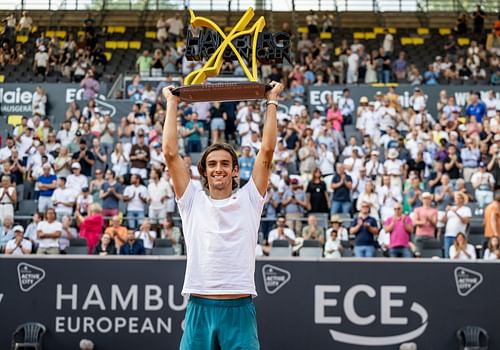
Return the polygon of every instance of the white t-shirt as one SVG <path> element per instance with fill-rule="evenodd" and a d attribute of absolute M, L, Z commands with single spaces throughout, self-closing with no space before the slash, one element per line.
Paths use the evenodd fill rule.
<path fill-rule="evenodd" d="M 145 204 L 139 197 L 140 194 L 144 199 L 148 198 L 148 193 L 147 188 L 143 185 L 136 186 L 130 185 L 125 188 L 124 195 L 128 197 L 133 197 L 127 204 L 127 210 L 132 211 L 144 211 L 144 206 Z"/>
<path fill-rule="evenodd" d="M 15 255 L 24 255 L 20 247 L 15 247 L 17 246 L 16 241 L 17 240 L 13 239 L 9 241 L 8 241 L 5 248 L 6 250 L 10 250 L 14 248 L 16 249 L 10 254 Z M 32 244 L 29 240 L 25 239 L 23 239 L 21 243 L 23 249 L 27 249 L 31 250 L 32 248 Z"/>
<path fill-rule="evenodd" d="M 54 190 L 51 198 L 53 202 L 57 201 L 59 202 L 70 203 L 68 202 L 75 203 L 76 201 L 76 195 L 74 190 L 67 187 L 63 189 L 59 187 Z M 55 206 L 56 212 L 71 215 L 73 212 L 73 208 L 60 203 Z"/>
<path fill-rule="evenodd" d="M 466 249 L 468 256 L 462 251 L 461 251 L 456 259 L 459 260 L 476 260 L 476 252 L 474 246 L 470 244 L 467 244 L 467 248 Z M 456 254 L 456 250 L 454 245 L 451 245 L 449 249 L 449 255 L 452 260 L 454 258 Z"/>
<path fill-rule="evenodd" d="M 183 227 L 187 252 L 187 261 L 184 285 L 182 295 L 195 293 L 202 294 L 249 294 L 256 296 L 254 276 L 255 268 L 255 248 L 258 238 L 258 231 L 261 215 L 266 197 L 262 197 L 251 178 L 248 183 L 234 193 L 228 198 L 220 200 L 215 200 L 209 197 L 204 191 L 196 189 L 194 182 L 190 181 L 182 197 L 177 200 Z"/>
<path fill-rule="evenodd" d="M 465 233 L 467 225 L 463 223 L 457 215 L 453 210 L 449 210 L 447 215 L 447 219 L 445 231 L 445 236 L 451 237 L 455 237 L 460 232 Z M 461 208 L 457 210 L 458 214 L 463 218 L 467 217 L 469 218 L 472 216 L 470 208 L 466 206 L 462 206 Z M 452 209 L 456 208 L 455 205 Z"/>
<path fill-rule="evenodd" d="M 148 234 L 154 238 L 151 240 L 145 231 L 136 231 L 135 233 L 135 237 L 138 239 L 142 239 L 144 244 L 144 248 L 147 249 L 152 249 L 154 244 L 154 240 L 156 239 L 157 235 L 156 231 L 151 230 Z"/>
<path fill-rule="evenodd" d="M 275 240 L 279 239 L 278 229 L 276 228 L 269 232 L 268 241 L 270 243 L 271 243 Z M 284 228 L 284 235 L 288 238 L 294 240 L 296 239 L 296 236 L 293 230 L 289 228 Z"/>
<path fill-rule="evenodd" d="M 164 208 L 166 206 L 167 200 L 164 202 L 161 201 L 163 197 L 167 196 L 169 197 L 173 197 L 173 193 L 170 187 L 164 179 L 160 179 L 157 184 L 152 180 L 148 185 L 149 198 L 151 199 L 150 205 L 150 209 L 155 209 L 155 210 Z"/>
<path fill-rule="evenodd" d="M 75 194 L 76 197 L 81 191 L 83 187 L 88 187 L 88 180 L 86 176 L 82 174 L 78 176 L 72 174 L 67 177 L 66 187 L 71 189 Z"/>
<path fill-rule="evenodd" d="M 388 52 L 392 52 L 394 48 L 394 38 L 392 34 L 388 33 L 384 36 L 383 47 L 384 51 Z"/>
<path fill-rule="evenodd" d="M 57 232 L 57 231 L 62 232 L 62 225 L 60 222 L 56 221 L 50 223 L 46 221 L 43 221 L 39 223 L 37 227 L 37 231 L 41 231 L 45 234 L 49 234 Z M 59 247 L 59 243 L 57 238 L 41 238 L 43 239 L 39 239 L 39 247 L 44 248 L 56 247 L 58 248 Z"/>

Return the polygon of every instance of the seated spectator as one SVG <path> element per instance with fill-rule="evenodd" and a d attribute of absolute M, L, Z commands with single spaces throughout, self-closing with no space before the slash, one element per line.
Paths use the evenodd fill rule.
<path fill-rule="evenodd" d="M 2 222 L 6 216 L 14 217 L 14 207 L 17 202 L 17 194 L 15 184 L 16 183 L 12 184 L 10 176 L 4 174 L 1 179 L 0 190 L 0 222 Z"/>
<path fill-rule="evenodd" d="M 120 251 L 120 255 L 145 255 L 145 251 L 144 246 L 142 240 L 136 239 L 136 237 L 133 230 L 128 230 L 127 239 L 127 241 L 121 246 Z"/>
<path fill-rule="evenodd" d="M 479 172 L 474 173 L 471 178 L 472 184 L 475 190 L 475 197 L 478 203 L 478 207 L 476 215 L 482 215 L 486 206 L 493 201 L 494 195 L 493 189 L 494 191 L 495 180 L 492 174 L 486 171 L 486 164 L 483 162 L 479 162 Z"/>
<path fill-rule="evenodd" d="M 268 236 L 267 243 L 263 248 L 264 252 L 268 254 L 271 249 L 272 243 L 275 240 L 287 240 L 291 246 L 294 246 L 296 239 L 296 235 L 294 231 L 286 226 L 286 218 L 282 215 L 278 215 L 276 222 L 276 228 L 270 231 Z"/>
<path fill-rule="evenodd" d="M 76 198 L 75 189 L 69 188 L 66 184 L 66 178 L 61 177 L 57 180 L 58 186 L 54 191 L 51 198 L 52 200 L 52 205 L 49 207 L 54 207 L 58 217 L 60 220 L 65 215 L 72 216 L 73 212 L 73 208 L 75 204 Z"/>
<path fill-rule="evenodd" d="M 440 220 L 446 224 L 445 228 L 444 243 L 445 257 L 448 258 L 450 257 L 450 247 L 454 244 L 456 236 L 460 233 L 465 231 L 468 224 L 472 215 L 469 207 L 465 206 L 465 196 L 459 192 L 455 192 L 454 196 L 455 204 L 454 206 L 448 206 L 445 211 L 443 218 Z"/>
<path fill-rule="evenodd" d="M 333 230 L 337 231 L 337 235 L 340 240 L 346 242 L 350 241 L 349 240 L 349 234 L 347 229 L 343 226 L 342 225 L 342 220 L 339 215 L 332 215 L 330 218 L 330 228 L 327 229 L 326 234 L 326 238 L 327 242 L 331 237 L 331 231 Z"/>
<path fill-rule="evenodd" d="M 320 241 L 321 245 L 323 245 L 325 241 L 325 235 L 324 228 L 318 225 L 316 215 L 312 214 L 309 214 L 307 220 L 307 225 L 302 228 L 301 237 L 305 240 L 316 240 Z"/>
<path fill-rule="evenodd" d="M 104 223 L 102 213 L 102 209 L 100 205 L 96 203 L 94 203 L 89 206 L 88 211 L 88 215 L 84 218 L 78 211 L 76 214 L 76 218 L 77 224 L 80 228 L 80 237 L 87 239 L 88 254 L 93 254 L 95 247 L 98 243 L 99 239 L 103 232 Z"/>
<path fill-rule="evenodd" d="M 62 233 L 62 223 L 56 220 L 56 211 L 52 208 L 47 208 L 45 212 L 45 220 L 41 221 L 37 226 L 37 235 L 39 246 L 38 244 L 37 254 L 46 254 L 53 255 L 60 254 L 59 245 L 59 239 Z"/>
<path fill-rule="evenodd" d="M 111 220 L 111 225 L 105 229 L 105 233 L 109 235 L 114 241 L 114 245 L 118 253 L 121 247 L 127 240 L 127 236 L 128 232 L 127 227 L 121 225 L 120 217 L 118 215 L 114 215 Z"/>
<path fill-rule="evenodd" d="M 26 227 L 24 237 L 32 242 L 33 252 L 37 252 L 36 251 L 38 247 L 37 228 L 38 224 L 42 221 L 42 214 L 38 212 L 35 212 L 32 217 L 32 222 Z"/>
<path fill-rule="evenodd" d="M 72 218 L 68 215 L 64 215 L 61 222 L 62 226 L 61 235 L 59 239 L 59 248 L 61 253 L 64 254 L 66 253 L 66 248 L 71 245 L 70 244 L 70 240 L 77 238 L 78 238 L 78 233 L 74 227 L 71 227 L 72 222 Z"/>
<path fill-rule="evenodd" d="M 5 247 L 5 255 L 26 255 L 31 254 L 32 250 L 32 243 L 27 239 L 23 238 L 24 232 L 24 228 L 20 225 L 16 225 L 13 229 L 15 236 L 13 239 L 8 241 Z"/>
<path fill-rule="evenodd" d="M 375 247 L 376 243 L 375 236 L 377 236 L 379 231 L 375 218 L 369 216 L 370 208 L 370 204 L 366 202 L 361 204 L 361 211 L 352 221 L 350 229 L 350 234 L 355 235 L 355 257 L 374 257 L 376 249 Z"/>
<path fill-rule="evenodd" d="M 437 80 L 439 77 L 439 72 L 436 72 L 433 64 L 429 64 L 428 66 L 428 70 L 425 72 L 424 73 L 424 81 L 426 85 L 437 85 Z"/>
<path fill-rule="evenodd" d="M 135 232 L 135 234 L 136 238 L 143 241 L 144 248 L 146 256 L 147 255 L 152 255 L 152 249 L 154 245 L 154 243 L 157 237 L 157 232 L 153 230 L 151 230 L 151 225 L 149 221 L 149 219 L 145 219 L 141 226 L 139 230 Z"/>
<path fill-rule="evenodd" d="M 182 251 L 181 236 L 181 232 L 180 227 L 174 226 L 174 222 L 171 215 L 167 215 L 163 222 L 163 225 L 160 238 L 170 240 L 174 249 L 176 255 L 181 255 Z"/>
<path fill-rule="evenodd" d="M 116 249 L 111 238 L 109 234 L 105 233 L 101 236 L 99 243 L 95 246 L 95 248 L 92 254 L 97 255 L 104 256 L 111 255 L 115 255 L 116 253 Z"/>
<path fill-rule="evenodd" d="M 454 243 L 450 246 L 448 255 L 450 259 L 459 260 L 476 260 L 476 252 L 474 246 L 471 244 L 469 244 L 467 238 L 463 232 L 459 232 L 456 237 Z"/>
<path fill-rule="evenodd" d="M 394 205 L 398 202 L 402 202 L 403 198 L 402 197 L 401 188 L 392 184 L 391 176 L 385 174 L 382 178 L 382 185 L 377 190 L 379 205 L 380 205 L 381 221 L 385 222 L 386 219 L 394 214 Z"/>
<path fill-rule="evenodd" d="M 148 201 L 148 195 L 147 188 L 141 184 L 141 180 L 139 175 L 132 175 L 130 182 L 131 184 L 125 188 L 123 195 L 123 200 L 127 205 L 128 227 L 131 229 L 136 229 L 142 224 L 144 216 L 145 209 L 145 205 Z"/>
<path fill-rule="evenodd" d="M 375 187 L 371 179 L 365 182 L 364 191 L 360 195 L 357 200 L 356 205 L 356 210 L 360 212 L 362 203 L 370 203 L 370 215 L 378 221 L 379 219 L 379 205 L 378 196 L 375 192 Z"/>
<path fill-rule="evenodd" d="M 496 260 L 500 259 L 500 240 L 498 236 L 492 236 L 488 241 L 487 248 L 484 253 L 483 259 L 488 260 Z"/>
<path fill-rule="evenodd" d="M 339 258 L 342 256 L 343 248 L 342 243 L 339 237 L 338 238 L 338 233 L 336 229 L 331 229 L 330 232 L 330 236 L 328 240 L 326 241 L 324 249 L 324 254 L 325 258 Z"/>
<path fill-rule="evenodd" d="M 394 258 L 399 257 L 409 258 L 413 257 L 410 247 L 410 238 L 413 231 L 413 224 L 411 218 L 403 213 L 403 207 L 401 203 L 397 203 L 394 207 L 395 214 L 387 219 L 384 224 L 384 231 L 390 235 L 389 255 Z"/>
<path fill-rule="evenodd" d="M 416 227 L 415 236 L 415 243 L 417 252 L 421 253 L 425 241 L 427 241 L 436 237 L 437 229 L 438 213 L 437 209 L 436 209 L 431 206 L 432 200 L 432 194 L 428 192 L 424 192 L 421 196 L 422 200 L 422 206 L 415 208 L 412 213 L 412 217 L 413 223 Z"/>

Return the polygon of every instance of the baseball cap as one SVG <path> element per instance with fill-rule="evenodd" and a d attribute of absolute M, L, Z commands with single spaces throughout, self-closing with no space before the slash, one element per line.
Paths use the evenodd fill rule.
<path fill-rule="evenodd" d="M 81 167 L 80 163 L 76 162 L 74 162 L 71 167 L 73 169 L 77 169 L 75 168 L 80 169 L 81 169 Z"/>
<path fill-rule="evenodd" d="M 23 226 L 19 225 L 16 225 L 13 229 L 14 232 L 20 232 L 24 233 L 24 229 Z"/>

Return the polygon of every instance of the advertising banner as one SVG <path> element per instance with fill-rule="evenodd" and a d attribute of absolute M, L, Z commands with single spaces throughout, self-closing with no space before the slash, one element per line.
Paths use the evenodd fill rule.
<path fill-rule="evenodd" d="M 480 326 L 488 332 L 490 337 L 490 349 L 500 349 L 500 335 L 496 330 L 498 323 L 498 297 L 500 264 L 494 262 L 458 263 L 447 261 L 419 261 L 363 260 L 347 259 L 338 261 L 288 259 L 284 260 L 262 259 L 257 261 L 256 278 L 258 297 L 254 299 L 257 312 L 259 336 L 262 350 L 399 349 L 400 343 L 415 342 L 421 350 L 458 349 L 456 333 L 459 328 L 468 325 Z M 25 322 L 35 321 L 44 324 L 47 329 L 44 339 L 44 349 L 75 349 L 82 338 L 91 339 L 98 349 L 177 349 L 180 340 L 187 299 L 181 296 L 185 265 L 183 258 L 75 258 L 4 258 L 0 259 L 0 350 L 9 348 L 12 334 L 17 326 Z"/>
<path fill-rule="evenodd" d="M 321 111 L 326 111 L 327 105 L 327 96 L 332 94 L 336 102 L 342 95 L 342 91 L 345 87 L 349 88 L 351 97 L 354 101 L 357 108 L 359 101 L 362 96 L 366 96 L 370 101 L 374 101 L 374 96 L 378 90 L 385 94 L 389 89 L 385 87 L 359 86 L 329 85 L 323 86 L 309 86 L 307 90 L 307 96 L 309 103 L 309 109 L 310 113 L 317 109 Z M 492 86 L 472 86 L 442 85 L 428 86 L 422 85 L 421 89 L 427 97 L 427 108 L 430 114 L 435 117 L 437 112 L 437 103 L 439 98 L 439 94 L 442 89 L 447 91 L 448 96 L 454 96 L 458 105 L 463 108 L 466 104 L 471 91 L 476 92 L 480 92 L 483 96 L 490 90 L 495 88 Z M 407 85 L 400 85 L 396 87 L 396 92 L 399 96 L 400 105 L 407 108 L 415 86 Z M 496 90 L 497 98 L 500 98 L 500 91 Z"/>

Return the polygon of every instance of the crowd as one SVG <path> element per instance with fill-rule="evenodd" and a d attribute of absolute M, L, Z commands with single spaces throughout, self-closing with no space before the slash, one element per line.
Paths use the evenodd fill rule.
<path fill-rule="evenodd" d="M 445 90 L 441 91 L 434 116 L 430 114 L 424 85 L 416 86 L 406 108 L 393 87 L 354 102 L 347 87 L 338 101 L 330 98 L 323 110 L 309 111 L 304 86 L 312 84 L 359 82 L 369 76 L 381 82 L 407 79 L 412 73 L 391 62 L 394 56 L 387 31 L 382 47 L 371 61 L 361 57 L 363 44 L 344 45 L 337 62 L 319 39 L 300 38 L 296 65 L 262 66 L 264 79 L 283 82 L 288 88 L 283 97 L 294 101 L 288 112 L 279 114 L 278 140 L 257 249 L 262 254 L 269 254 L 275 240 L 287 240 L 297 255 L 305 241 L 318 240 L 326 257 L 341 257 L 353 248 L 355 256 L 368 257 L 380 254 L 408 257 L 421 255 L 428 241 L 438 238 L 443 242 L 444 255 L 453 259 L 499 258 L 500 208 L 500 102 L 494 89 L 483 95 L 472 92 L 464 109 Z M 183 254 L 183 242 L 173 190 L 160 143 L 165 115 L 165 104 L 161 94 L 162 88 L 173 83 L 171 74 L 155 88 L 141 82 L 141 72 L 151 72 L 155 67 L 146 51 L 137 60 L 137 74 L 123 95 L 135 103 L 129 114 L 115 119 L 101 111 L 93 99 L 99 88 L 99 76 L 88 66 L 83 71 L 81 83 L 87 103 L 81 110 L 76 103 L 70 103 L 61 125 L 53 125 L 46 111 L 48 99 L 41 86 L 33 95 L 33 117 L 24 117 L 0 150 L 1 175 L 0 202 L 0 250 L 7 254 L 58 254 L 66 251 L 71 241 L 79 237 L 86 238 L 89 254 L 151 254 L 157 241 L 168 240 L 177 254 Z M 179 105 L 178 126 L 179 149 L 196 185 L 202 188 L 197 162 L 201 152 L 209 143 L 224 141 L 232 144 L 239 152 L 240 187 L 248 182 L 259 147 L 265 110 L 257 102 L 199 102 Z M 182 21 L 177 17 L 158 20 L 158 38 L 166 43 L 178 40 Z M 25 199 L 36 200 L 37 211 L 28 227 L 15 224 L 15 208 Z M 475 220 L 484 220 L 484 248 L 477 252 L 468 242 L 468 226 Z M 181 49 L 173 51 L 169 65 L 186 73 L 197 67 L 198 63 L 185 61 Z M 472 42 L 470 48 L 479 65 L 496 62 L 493 53 Z M 373 71 L 360 72 L 361 64 L 355 69 L 350 64 L 361 59 L 374 65 Z M 236 72 L 242 67 L 226 63 L 225 70 Z M 309 32 L 314 35 L 314 18 L 310 19 Z M 439 63 L 434 65 L 444 74 L 447 69 Z"/>

